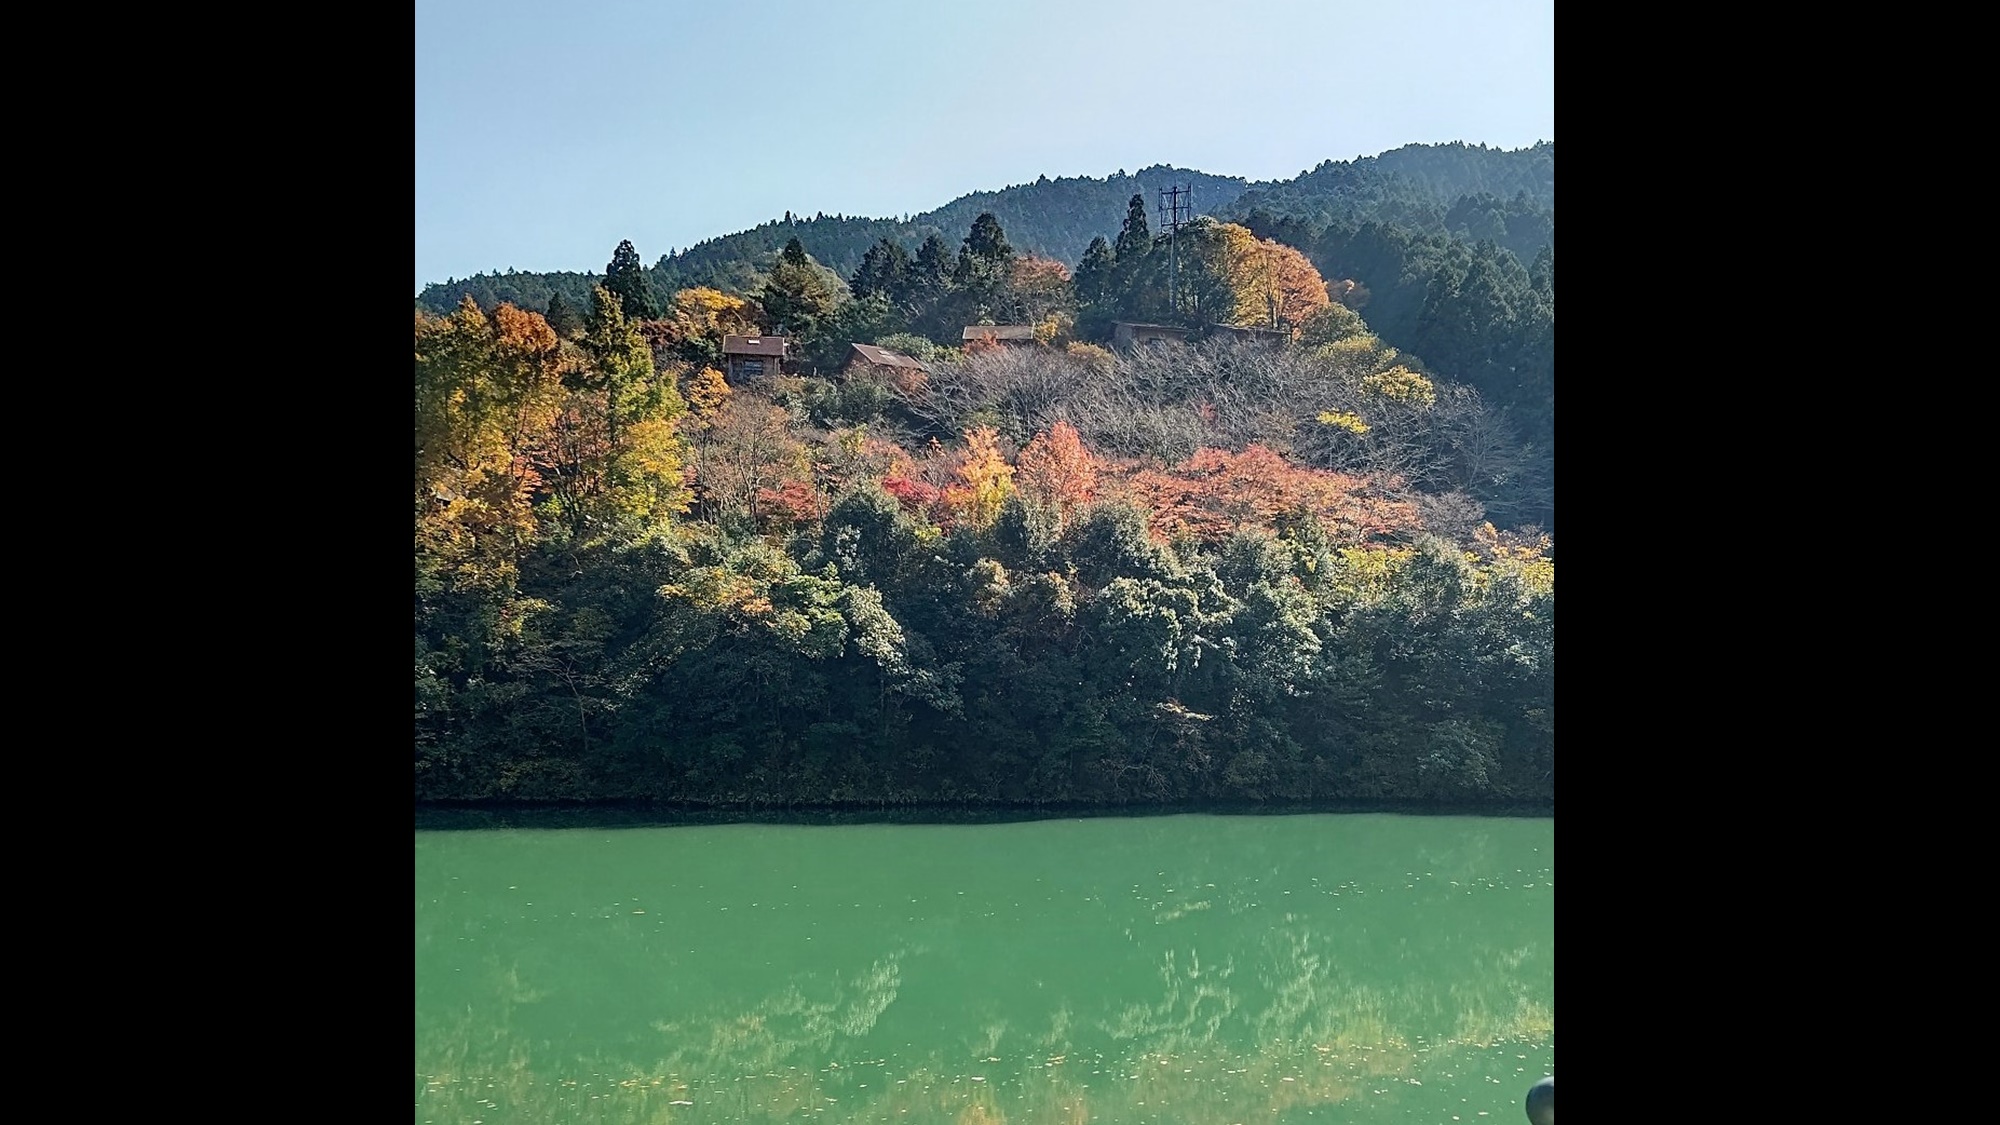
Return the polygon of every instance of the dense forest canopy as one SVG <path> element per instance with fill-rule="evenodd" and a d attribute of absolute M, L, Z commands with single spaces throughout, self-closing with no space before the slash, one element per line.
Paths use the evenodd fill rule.
<path fill-rule="evenodd" d="M 1462 196 L 1491 196 L 1505 204 L 1522 195 L 1538 212 L 1553 212 L 1553 141 L 1511 151 L 1464 144 L 1412 145 L 1352 161 L 1328 161 L 1289 180 L 1261 184 L 1161 165 L 1103 178 L 1060 178 L 967 195 L 930 212 L 902 219 L 791 215 L 662 256 L 648 271 L 655 289 L 665 292 L 696 285 L 747 294 L 761 287 L 780 248 L 795 236 L 813 257 L 844 275 L 853 271 L 869 248 L 886 237 L 913 252 L 930 235 L 952 239 L 981 212 L 993 212 L 1023 251 L 1075 263 L 1093 237 L 1118 229 L 1129 196 L 1139 193 L 1151 203 L 1160 188 L 1191 185 L 1196 213 L 1239 219 L 1260 208 L 1269 215 L 1293 217 L 1323 227 L 1334 220 L 1387 222 L 1426 232 L 1459 232 L 1472 239 L 1492 237 L 1491 224 L 1451 212 Z M 431 284 L 417 298 L 419 306 L 442 316 L 469 294 L 488 310 L 503 302 L 542 310 L 556 291 L 575 307 L 587 304 L 590 286 L 605 276 L 582 271 L 534 273 L 509 269 Z M 1510 245 L 1526 265 L 1539 247 Z"/>
<path fill-rule="evenodd" d="M 1553 150 L 1417 145 L 1254 188 L 1218 180 L 1212 214 L 1160 231 L 1145 176 L 1044 181 L 949 204 L 952 227 L 842 218 L 780 221 L 644 265 L 627 241 L 596 275 L 500 275 L 460 285 L 452 306 L 419 299 L 416 317 L 416 795 L 425 799 L 645 798 L 731 803 L 1134 802 L 1392 797 L 1449 800 L 1553 799 Z M 729 337 L 781 339 L 783 363 L 731 381 Z M 1152 345 L 1119 336 L 1132 323 L 1155 326 Z"/>

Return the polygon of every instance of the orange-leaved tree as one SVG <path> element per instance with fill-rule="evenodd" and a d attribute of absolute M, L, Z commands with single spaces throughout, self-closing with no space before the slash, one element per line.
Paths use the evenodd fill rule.
<path fill-rule="evenodd" d="M 1007 311 L 1016 324 L 1073 323 L 1075 304 L 1070 270 L 1060 261 L 1034 256 L 1021 256 L 1013 259 L 1008 269 L 1007 288 Z"/>
<path fill-rule="evenodd" d="M 1097 497 L 1099 477 L 1098 460 L 1084 447 L 1076 430 L 1066 422 L 1058 422 L 1048 431 L 1035 436 L 1017 458 L 1016 477 L 1023 496 L 1056 515 L 1059 527 L 1065 525 L 1077 510 Z"/>
<path fill-rule="evenodd" d="M 1421 524 L 1412 505 L 1387 498 L 1364 477 L 1297 467 L 1269 448 L 1253 444 L 1240 453 L 1208 447 L 1169 471 L 1141 470 L 1130 481 L 1134 496 L 1150 511 L 1150 526 L 1156 535 L 1168 540 L 1185 536 L 1216 543 L 1241 527 L 1270 527 L 1285 517 L 1315 516 L 1337 543 L 1355 543 L 1417 531 Z"/>

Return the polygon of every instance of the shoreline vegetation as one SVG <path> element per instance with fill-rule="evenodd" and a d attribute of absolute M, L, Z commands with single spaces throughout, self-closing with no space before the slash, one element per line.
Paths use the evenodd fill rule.
<path fill-rule="evenodd" d="M 559 802 L 449 801 L 418 802 L 413 808 L 417 830 L 509 828 L 593 828 L 694 826 L 736 824 L 831 826 L 854 824 L 938 825 L 1024 823 L 1056 819 L 1146 818 L 1197 815 L 1220 816 L 1363 815 L 1553 818 L 1554 802 L 1501 801 L 1478 803 L 1420 802 L 1401 800 L 1286 803 L 1219 802 L 1212 804 L 1151 805 L 942 805 L 884 806 L 799 804 L 785 807 L 692 804 L 602 799 Z"/>
<path fill-rule="evenodd" d="M 885 235 L 846 274 L 827 268 L 796 234 L 725 281 L 656 293 L 636 249 L 623 242 L 580 304 L 552 291 L 541 309 L 478 300 L 415 312 L 415 792 L 418 805 L 637 802 L 680 809 L 1170 809 L 1348 804 L 1553 809 L 1553 145 L 1512 153 L 1448 145 L 1381 167 L 1335 164 L 1245 196 L 1241 223 L 1204 216 L 1160 233 L 1134 193 L 1114 237 L 1093 237 L 1074 266 L 1014 248 L 1043 241 L 980 211 L 955 250 L 934 232 L 913 249 Z"/>

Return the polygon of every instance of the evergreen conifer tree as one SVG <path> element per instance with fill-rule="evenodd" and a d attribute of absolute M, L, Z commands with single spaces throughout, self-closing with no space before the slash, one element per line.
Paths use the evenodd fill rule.
<path fill-rule="evenodd" d="M 619 297 L 626 319 L 651 319 L 658 315 L 638 252 L 629 240 L 620 241 L 606 270 L 605 288 Z"/>

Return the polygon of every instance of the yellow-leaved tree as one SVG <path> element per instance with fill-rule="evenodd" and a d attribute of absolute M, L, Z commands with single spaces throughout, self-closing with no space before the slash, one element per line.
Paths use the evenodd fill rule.
<path fill-rule="evenodd" d="M 492 587 L 512 576 L 518 554 L 531 542 L 538 528 L 531 503 L 541 480 L 533 457 L 561 408 L 563 363 L 557 336 L 541 315 L 502 304 L 488 317 L 469 295 L 451 316 L 435 318 L 419 313 L 415 323 L 415 512 L 418 554 L 434 572 L 451 574 L 458 583 Z"/>
<path fill-rule="evenodd" d="M 959 459 L 955 474 L 957 482 L 944 490 L 947 502 L 967 524 L 976 528 L 990 527 L 997 518 L 1007 496 L 1013 493 L 1014 469 L 999 452 L 997 431 L 992 426 L 978 426 L 966 432 L 966 445 Z"/>
<path fill-rule="evenodd" d="M 677 291 L 671 300 L 665 317 L 669 339 L 685 359 L 711 368 L 722 363 L 722 346 L 726 335 L 758 335 L 762 330 L 758 323 L 756 308 L 750 302 L 709 287 L 693 287 Z"/>
<path fill-rule="evenodd" d="M 1220 224 L 1216 229 L 1210 268 L 1218 272 L 1235 298 L 1227 317 L 1229 324 L 1294 330 L 1316 311 L 1332 303 L 1325 283 L 1315 267 L 1296 249 L 1270 239 L 1259 239 L 1248 229 L 1236 224 Z"/>
<path fill-rule="evenodd" d="M 593 314 L 580 359 L 566 374 L 567 395 L 544 448 L 550 508 L 574 540 L 631 539 L 666 529 L 672 518 L 687 511 L 691 497 L 686 481 L 684 447 L 676 429 L 687 409 L 670 372 L 656 371 L 651 349 L 635 323 L 625 317 L 618 299 L 599 286 L 594 294 Z"/>
<path fill-rule="evenodd" d="M 697 430 L 706 431 L 713 428 L 715 418 L 733 391 L 720 371 L 713 367 L 705 367 L 684 379 L 684 397 L 688 404 L 691 422 Z"/>

